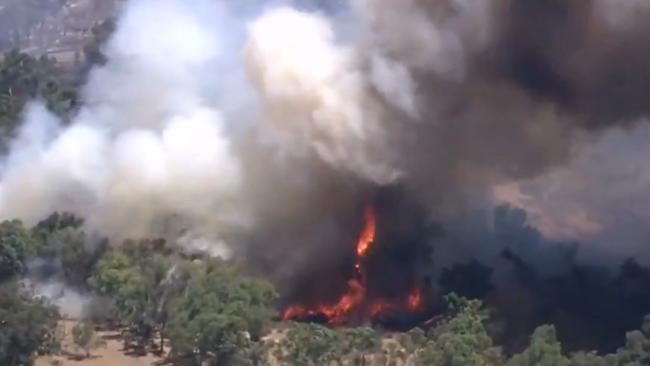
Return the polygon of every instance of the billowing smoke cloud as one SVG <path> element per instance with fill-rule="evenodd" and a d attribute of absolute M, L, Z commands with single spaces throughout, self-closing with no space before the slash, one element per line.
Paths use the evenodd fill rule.
<path fill-rule="evenodd" d="M 294 154 L 306 149 L 312 150 L 324 161 L 334 166 L 354 173 L 363 178 L 382 184 L 393 182 L 399 175 L 399 170 L 391 167 L 383 154 L 385 150 L 376 148 L 386 146 L 385 132 L 380 124 L 382 118 L 377 101 L 369 93 L 359 59 L 353 48 L 336 45 L 334 31 L 330 22 L 322 16 L 305 14 L 289 8 L 282 8 L 267 13 L 250 26 L 250 41 L 246 46 L 246 57 L 248 74 L 265 108 L 264 122 L 270 123 L 269 134 L 277 135 L 279 149 L 293 150 Z"/>
<path fill-rule="evenodd" d="M 36 102 L 27 109 L 23 126 L 4 162 L 0 187 L 0 217 L 19 217 L 34 223 L 56 209 L 75 212 L 85 217 L 89 226 L 111 237 L 160 236 L 177 239 L 190 250 L 207 250 L 214 253 L 244 252 L 260 271 L 282 278 L 304 269 L 328 271 L 354 240 L 364 204 L 380 198 L 388 186 L 400 193 L 420 219 L 450 226 L 467 219 L 473 210 L 491 210 L 493 187 L 501 187 L 502 198 L 534 210 L 530 217 L 538 223 L 555 215 L 554 210 L 576 212 L 577 236 L 592 240 L 600 233 L 615 233 L 616 220 L 591 220 L 607 207 L 576 202 L 569 211 L 567 195 L 556 195 L 563 205 L 545 202 L 542 208 L 516 199 L 521 184 L 551 179 L 556 186 L 575 184 L 568 190 L 577 191 L 576 179 L 555 169 L 596 164 L 588 153 L 595 136 L 640 121 L 650 110 L 650 101 L 643 92 L 650 79 L 648 43 L 650 8 L 641 0 L 614 7 L 615 0 L 565 1 L 508 0 L 500 1 L 355 0 L 306 5 L 302 2 L 151 0 L 132 0 L 126 5 L 116 32 L 104 49 L 109 62 L 92 71 L 83 93 L 83 107 L 66 126 Z M 613 184 L 603 166 L 591 179 L 595 191 Z M 641 194 L 642 189 L 621 188 L 616 197 Z M 606 147 L 612 164 L 626 152 Z M 450 238 L 437 251 L 459 250 Z M 614 139 L 615 144 L 625 144 L 626 138 Z M 324 268 L 313 269 L 315 260 Z"/>
<path fill-rule="evenodd" d="M 236 194 L 240 178 L 237 162 L 232 153 L 224 117 L 209 96 L 211 77 L 204 77 L 217 62 L 225 44 L 210 23 L 222 10 L 206 2 L 152 1 L 137 1 L 130 3 L 106 49 L 109 61 L 106 65 L 92 71 L 83 95 L 85 104 L 68 126 L 64 126 L 37 102 L 27 109 L 24 124 L 6 160 L 0 191 L 0 212 L 4 218 L 17 216 L 34 223 L 55 209 L 76 212 L 86 218 L 89 225 L 109 235 L 120 237 L 164 234 L 166 230 L 177 230 L 186 226 L 206 233 L 221 220 L 220 215 L 227 212 L 231 196 Z"/>

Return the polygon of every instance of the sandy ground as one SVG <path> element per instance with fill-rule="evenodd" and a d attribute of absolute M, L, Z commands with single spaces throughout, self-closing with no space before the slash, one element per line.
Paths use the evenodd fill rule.
<path fill-rule="evenodd" d="M 87 359 L 78 360 L 74 358 L 75 354 L 82 355 L 84 352 L 75 346 L 72 339 L 71 330 L 76 323 L 72 321 L 63 321 L 61 331 L 65 332 L 62 347 L 65 352 L 71 354 L 69 357 L 64 355 L 52 357 L 48 356 L 40 357 L 36 360 L 36 366 L 52 366 L 56 365 L 63 366 L 156 366 L 163 365 L 163 361 L 161 358 L 151 354 L 144 356 L 127 355 L 122 350 L 122 343 L 119 338 L 119 333 L 115 332 L 98 332 L 98 336 L 104 340 L 105 345 L 91 351 L 91 357 Z"/>

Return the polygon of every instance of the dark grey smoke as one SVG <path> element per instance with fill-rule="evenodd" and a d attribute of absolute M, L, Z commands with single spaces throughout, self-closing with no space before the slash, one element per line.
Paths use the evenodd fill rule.
<path fill-rule="evenodd" d="M 647 4 L 635 11 L 634 18 L 626 19 L 624 24 L 618 27 L 608 23 L 605 15 L 597 13 L 606 1 L 589 0 L 577 2 L 557 0 L 534 1 L 530 0 L 505 1 L 498 13 L 503 21 L 496 45 L 486 58 L 494 60 L 497 70 L 533 96 L 554 102 L 567 113 L 576 115 L 581 125 L 590 128 L 602 128 L 625 122 L 632 122 L 648 113 L 650 107 L 645 88 L 650 79 L 650 72 L 647 67 L 650 57 L 650 24 L 650 13 Z"/>
<path fill-rule="evenodd" d="M 55 209 L 83 215 L 92 229 L 110 236 L 165 236 L 191 248 L 211 248 L 223 255 L 240 254 L 252 270 L 272 278 L 286 297 L 335 297 L 345 283 L 366 204 L 376 205 L 379 226 L 377 236 L 379 271 L 388 289 L 418 280 L 426 282 L 453 263 L 477 258 L 495 266 L 494 277 L 513 277 L 498 267 L 503 249 L 517 244 L 517 255 L 550 272 L 563 270 L 590 248 L 585 245 L 567 255 L 545 234 L 569 231 L 562 225 L 586 227 L 592 241 L 599 235 L 616 238 L 622 222 L 602 213 L 614 206 L 639 232 L 629 238 L 644 238 L 642 223 L 650 219 L 648 210 L 622 210 L 622 202 L 648 202 L 636 199 L 647 192 L 650 168 L 635 176 L 621 169 L 635 184 L 620 185 L 622 178 L 610 179 L 609 172 L 630 156 L 610 144 L 644 143 L 633 138 L 637 127 L 619 140 L 610 136 L 645 120 L 650 104 L 643 92 L 650 79 L 650 1 L 584 0 L 461 0 L 249 1 L 131 0 L 106 48 L 107 63 L 92 72 L 82 98 L 88 102 L 66 127 L 43 109 L 33 106 L 4 166 L 0 183 L 0 216 L 19 217 L 34 222 Z M 498 200 L 511 202 L 531 212 L 493 210 Z M 588 204 L 610 187 L 615 181 L 620 189 L 597 204 Z M 578 212 L 577 220 L 551 220 L 564 212 Z M 557 174 L 562 169 L 574 169 L 576 176 Z"/>
<path fill-rule="evenodd" d="M 287 293 L 305 294 L 317 288 L 328 293 L 330 282 L 344 284 L 346 263 L 360 227 L 361 207 L 396 187 L 398 202 L 416 202 L 399 215 L 427 225 L 392 227 L 393 209 L 379 210 L 378 241 L 408 246 L 409 236 L 434 247 L 431 267 L 439 269 L 459 261 L 480 257 L 491 265 L 504 266 L 500 252 L 514 243 L 544 273 L 564 272 L 579 258 L 594 258 L 590 245 L 560 244 L 547 238 L 535 226 L 532 217 L 561 214 L 553 211 L 533 212 L 528 216 L 493 209 L 492 192 L 495 186 L 541 179 L 592 151 L 612 151 L 597 140 L 634 124 L 643 123 L 650 104 L 643 91 L 649 80 L 650 2 L 639 1 L 619 9 L 609 0 L 582 1 L 425 1 L 353 0 L 349 11 L 339 9 L 330 16 L 356 20 L 356 27 L 336 28 L 340 33 L 336 44 L 355 54 L 355 64 L 341 72 L 361 76 L 367 124 L 375 123 L 383 133 L 377 138 L 371 134 L 358 141 L 362 152 L 360 168 L 351 163 L 357 151 L 340 160 L 323 158 L 321 150 L 293 155 L 272 142 L 262 146 L 257 143 L 270 140 L 263 128 L 252 132 L 243 160 L 257 224 L 248 243 L 249 259 L 263 272 L 270 273 Z M 304 110 L 284 103 L 281 117 L 273 115 L 284 100 L 257 86 L 268 120 L 291 119 L 309 126 L 322 110 L 301 116 Z M 269 62 L 261 76 L 253 72 L 253 84 L 272 78 L 274 65 Z M 331 148 L 316 126 L 304 135 Z M 604 194 L 607 167 L 591 178 Z M 400 173 L 390 179 L 373 169 L 380 164 Z M 621 188 L 617 195 L 636 195 L 640 192 Z M 554 182 L 559 192 L 567 182 L 559 177 Z M 622 153 L 611 158 L 610 164 L 627 159 Z M 544 196 L 531 193 L 531 200 L 543 202 Z M 432 235 L 426 227 L 441 227 Z M 494 276 L 509 276 L 496 268 Z M 587 217 L 598 217 L 600 212 L 587 213 Z M 571 198 L 559 195 L 567 205 Z M 605 211 L 604 205 L 590 206 Z M 306 57 L 311 64 L 320 61 Z M 583 201 L 572 204 L 587 207 Z M 612 230 L 603 230 L 611 238 Z"/>

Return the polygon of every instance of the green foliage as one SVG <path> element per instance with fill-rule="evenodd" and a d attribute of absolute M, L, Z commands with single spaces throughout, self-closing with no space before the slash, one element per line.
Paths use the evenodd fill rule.
<path fill-rule="evenodd" d="M 327 365 L 333 362 L 338 362 L 342 359 L 344 348 L 343 337 L 336 331 L 320 325 L 310 323 L 308 324 L 294 323 L 287 331 L 285 336 L 278 344 L 275 351 L 275 357 L 286 364 L 298 366 L 312 366 Z"/>
<path fill-rule="evenodd" d="M 121 318 L 129 327 L 129 334 L 132 340 L 139 346 L 143 346 L 147 341 L 151 340 L 156 332 L 161 333 L 161 348 L 163 334 L 165 330 L 167 318 L 167 300 L 172 282 L 167 280 L 169 274 L 173 273 L 173 268 L 167 260 L 160 256 L 153 256 L 143 261 L 134 273 L 120 290 L 117 296 L 117 309 Z"/>
<path fill-rule="evenodd" d="M 557 339 L 554 327 L 546 325 L 537 328 L 531 337 L 530 346 L 521 353 L 513 356 L 506 364 L 506 366 L 570 366 L 569 360 L 562 354 L 562 348 L 560 343 Z"/>
<path fill-rule="evenodd" d="M 76 106 L 77 100 L 76 92 L 70 83 L 66 82 L 60 77 L 61 73 L 54 60 L 44 57 L 36 58 L 20 51 L 14 50 L 5 54 L 0 65 L 0 147 L 5 150 L 10 137 L 15 133 L 15 129 L 19 125 L 21 112 L 28 101 L 38 99 L 44 101 L 48 108 L 60 116 L 66 116 Z"/>
<path fill-rule="evenodd" d="M 31 365 L 37 351 L 47 353 L 57 350 L 57 340 L 55 334 L 59 314 L 56 308 L 48 305 L 41 300 L 33 298 L 22 288 L 15 284 L 11 284 L 0 287 L 0 365 L 14 366 Z"/>
<path fill-rule="evenodd" d="M 80 347 L 85 348 L 89 345 L 91 340 L 93 336 L 94 329 L 94 325 L 90 322 L 85 321 L 77 324 L 73 327 L 72 331 L 73 339 L 76 345 Z"/>
<path fill-rule="evenodd" d="M 59 260 L 65 281 L 69 284 L 76 285 L 84 285 L 92 274 L 94 267 L 106 249 L 106 243 L 103 241 L 91 241 L 83 230 L 67 227 L 50 234 L 47 238 L 45 248 Z"/>
<path fill-rule="evenodd" d="M 598 355 L 594 352 L 577 352 L 572 355 L 570 359 L 570 366 L 619 366 L 616 355 L 608 355 L 603 357 Z"/>
<path fill-rule="evenodd" d="M 47 245 L 47 240 L 50 235 L 59 231 L 70 228 L 75 229 L 80 229 L 83 224 L 83 219 L 76 217 L 74 214 L 54 212 L 45 219 L 41 221 L 35 226 L 32 229 L 32 235 L 39 243 L 39 249 L 44 249 Z"/>
<path fill-rule="evenodd" d="M 264 340 L 254 341 L 247 339 L 244 346 L 239 349 L 232 357 L 231 364 L 239 366 L 265 366 L 270 365 L 269 356 L 270 344 Z"/>
<path fill-rule="evenodd" d="M 120 322 L 128 328 L 128 343 L 134 343 L 139 347 L 143 347 L 154 335 L 156 331 L 162 332 L 166 322 L 166 303 L 168 287 L 165 281 L 170 265 L 162 256 L 145 257 L 137 260 L 123 253 L 115 252 L 102 257 L 97 264 L 94 274 L 89 280 L 90 287 L 99 295 L 112 299 Z"/>
<path fill-rule="evenodd" d="M 131 258 L 121 253 L 109 253 L 100 259 L 96 266 L 94 273 L 88 281 L 90 286 L 97 294 L 110 297 L 116 297 L 125 285 L 133 280 L 138 274 Z"/>
<path fill-rule="evenodd" d="M 94 336 L 94 325 L 90 322 L 84 321 L 75 325 L 72 330 L 73 340 L 76 345 L 84 350 L 86 354 L 86 358 L 90 356 L 89 352 L 91 347 Z"/>
<path fill-rule="evenodd" d="M 402 347 L 407 354 L 412 354 L 418 349 L 425 345 L 427 341 L 426 335 L 424 331 L 420 328 L 414 328 L 404 334 L 400 335 L 399 342 Z"/>
<path fill-rule="evenodd" d="M 484 324 L 488 317 L 480 301 L 474 300 L 469 301 L 452 294 L 447 297 L 451 314 L 438 325 L 430 331 L 426 343 L 414 353 L 414 365 L 469 366 L 481 366 L 497 362 L 500 358 L 500 350 L 493 345 L 492 341 L 485 328 Z"/>
<path fill-rule="evenodd" d="M 95 326 L 92 321 L 85 320 L 73 326 L 72 333 L 74 344 L 84 350 L 86 358 L 90 357 L 90 350 L 106 344 L 101 338 L 99 338 L 95 332 Z"/>
<path fill-rule="evenodd" d="M 650 365 L 650 314 L 644 318 L 642 328 L 641 330 L 637 330 L 627 333 L 625 347 L 620 348 L 616 354 L 618 362 L 622 366 L 633 366 Z"/>
<path fill-rule="evenodd" d="M 56 259 L 61 265 L 63 277 L 67 284 L 78 286 L 82 286 L 86 284 L 93 271 L 95 265 L 107 249 L 107 240 L 92 239 L 82 230 L 83 220 L 72 214 L 55 212 L 32 228 L 31 233 L 37 244 L 36 253 L 38 257 L 46 259 Z"/>
<path fill-rule="evenodd" d="M 272 306 L 277 296 L 272 286 L 266 282 L 241 276 L 234 268 L 223 265 L 216 265 L 195 274 L 188 283 L 183 296 L 175 300 L 170 312 L 169 333 L 173 354 L 177 356 L 193 355 L 199 363 L 206 358 L 215 358 L 223 363 L 237 356 L 237 352 L 243 352 L 260 339 L 265 328 L 274 313 Z"/>
<path fill-rule="evenodd" d="M 19 220 L 13 220 L 0 223 L 0 280 L 8 278 L 24 272 L 26 268 L 25 262 L 29 254 L 33 253 L 35 246 L 35 242 L 30 233 Z"/>
<path fill-rule="evenodd" d="M 351 356 L 354 365 L 361 366 L 366 365 L 366 359 L 367 355 L 376 353 L 379 350 L 381 343 L 378 335 L 374 329 L 370 327 L 360 327 L 356 328 L 349 328 L 344 331 L 345 354 Z"/>
<path fill-rule="evenodd" d="M 382 348 L 382 353 L 378 356 L 377 361 L 381 364 L 379 365 L 394 366 L 401 365 L 405 364 L 407 358 L 410 355 L 406 353 L 404 349 L 400 347 L 397 343 L 390 341 Z"/>

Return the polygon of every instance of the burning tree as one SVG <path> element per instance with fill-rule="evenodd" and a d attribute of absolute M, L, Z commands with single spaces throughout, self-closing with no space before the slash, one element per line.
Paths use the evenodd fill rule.
<path fill-rule="evenodd" d="M 355 247 L 355 258 L 352 277 L 347 280 L 346 287 L 336 302 L 332 303 L 323 302 L 309 305 L 296 304 L 286 307 L 282 313 L 282 320 L 302 320 L 312 318 L 325 317 L 328 323 L 334 325 L 340 325 L 354 321 L 364 322 L 381 318 L 386 313 L 398 311 L 403 311 L 416 313 L 422 311 L 425 306 L 423 292 L 419 287 L 409 284 L 411 289 L 406 296 L 399 298 L 384 298 L 376 295 L 370 296 L 368 290 L 371 279 L 367 269 L 367 263 L 370 256 L 373 252 L 377 233 L 377 215 L 373 206 L 369 205 L 364 208 L 364 224 Z"/>

